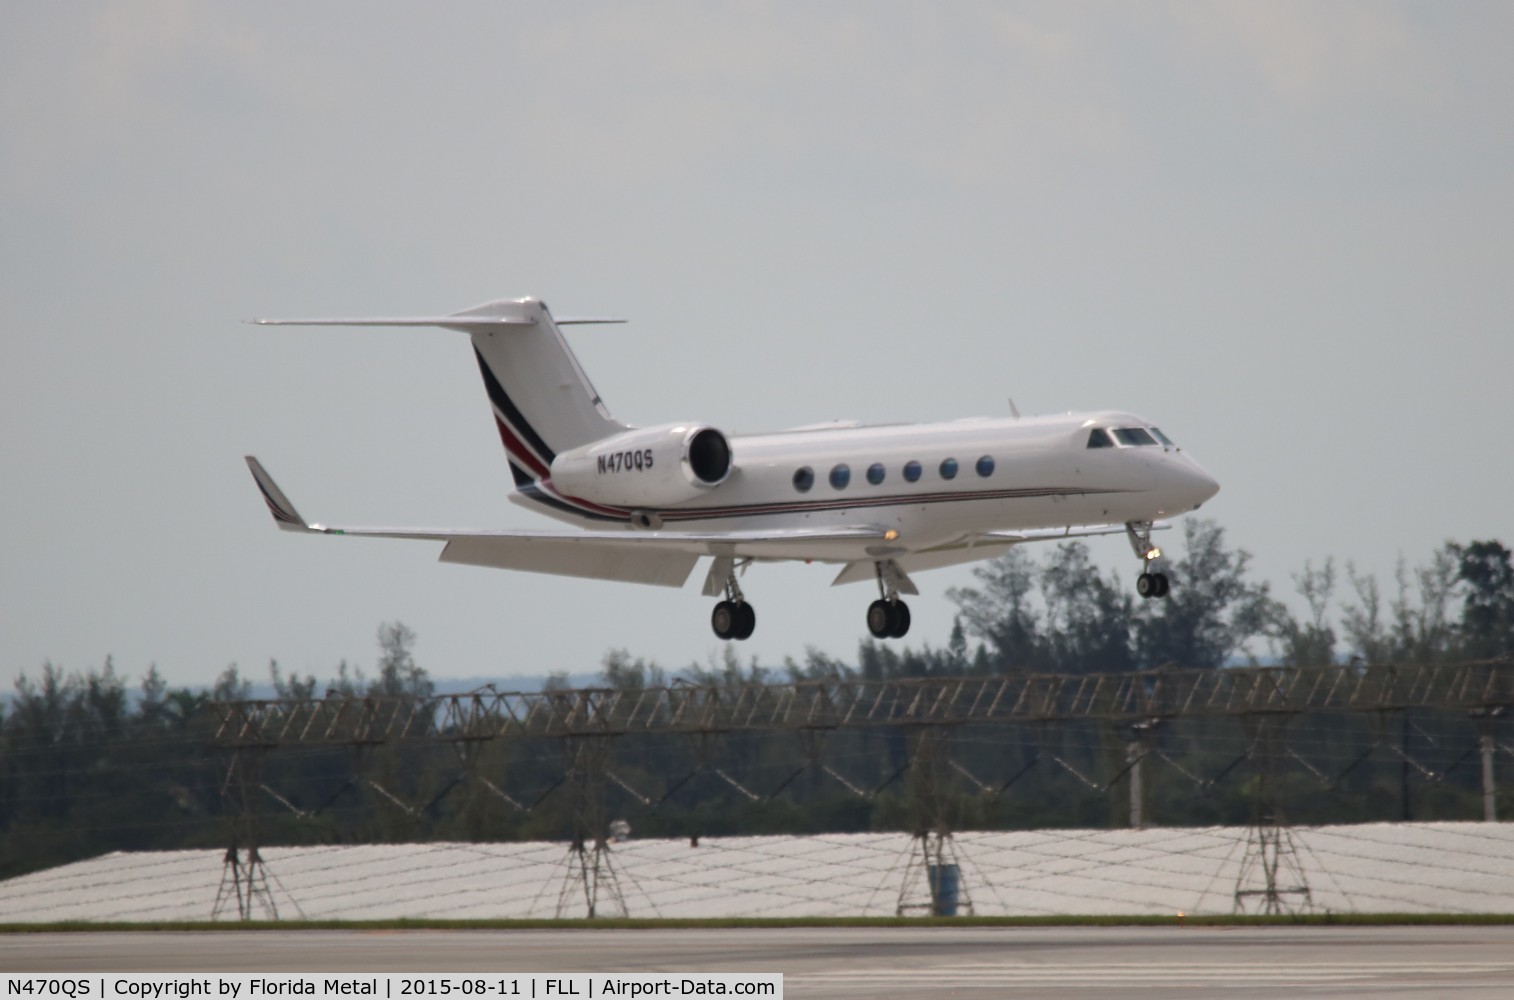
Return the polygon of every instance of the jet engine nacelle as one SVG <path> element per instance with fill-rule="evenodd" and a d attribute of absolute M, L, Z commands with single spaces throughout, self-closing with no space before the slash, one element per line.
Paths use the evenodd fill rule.
<path fill-rule="evenodd" d="M 673 506 L 692 500 L 725 481 L 732 469 L 730 446 L 725 436 L 714 428 L 692 424 L 673 424 L 638 429 L 600 440 L 557 455 L 551 465 L 552 484 L 563 494 L 594 502 L 638 508 Z"/>

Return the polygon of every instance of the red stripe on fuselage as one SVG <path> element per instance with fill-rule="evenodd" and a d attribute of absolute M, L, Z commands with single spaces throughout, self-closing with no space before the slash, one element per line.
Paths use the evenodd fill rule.
<path fill-rule="evenodd" d="M 531 472 L 539 478 L 546 478 L 550 474 L 549 470 L 520 440 L 502 419 L 496 414 L 496 422 L 503 445 L 509 455 L 522 463 Z"/>
<path fill-rule="evenodd" d="M 548 494 L 566 503 L 577 506 L 582 509 L 623 519 L 628 517 L 629 510 L 606 507 L 562 493 L 555 488 L 550 479 L 550 470 L 519 438 L 502 417 L 496 414 L 496 423 L 503 444 L 508 454 L 526 466 L 528 470 L 538 478 L 538 485 Z"/>
<path fill-rule="evenodd" d="M 603 514 L 613 515 L 623 519 L 629 516 L 629 510 L 625 508 L 618 508 L 606 507 L 598 504 L 565 494 L 557 490 L 550 479 L 545 479 L 539 485 L 551 495 L 565 502 L 579 506 L 584 509 Z"/>

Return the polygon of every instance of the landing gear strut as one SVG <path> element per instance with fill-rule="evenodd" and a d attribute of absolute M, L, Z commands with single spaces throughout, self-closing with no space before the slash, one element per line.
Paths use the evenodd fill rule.
<path fill-rule="evenodd" d="M 725 598 L 715 605 L 711 618 L 712 630 L 720 640 L 746 640 L 754 633 L 756 617 L 754 609 L 745 599 L 736 578 L 736 565 L 732 559 L 724 564 L 718 562 L 710 575 L 714 578 L 716 569 L 724 570 L 725 575 L 724 586 Z"/>
<path fill-rule="evenodd" d="M 1143 560 L 1143 565 L 1148 565 L 1161 556 L 1161 550 L 1150 541 L 1152 522 L 1128 522 L 1126 526 L 1127 534 L 1133 549 L 1138 557 Z M 1144 599 L 1165 597 L 1169 592 L 1170 584 L 1166 574 L 1159 572 L 1142 571 L 1137 580 L 1137 593 Z"/>
<path fill-rule="evenodd" d="M 907 634 L 911 623 L 911 616 L 908 606 L 899 597 L 898 577 L 907 580 L 891 560 L 886 562 L 875 562 L 875 568 L 881 597 L 869 606 L 866 617 L 868 631 L 876 638 L 902 638 Z"/>

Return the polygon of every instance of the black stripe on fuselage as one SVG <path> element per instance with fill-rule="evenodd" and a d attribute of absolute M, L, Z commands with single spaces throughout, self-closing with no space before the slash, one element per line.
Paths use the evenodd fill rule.
<path fill-rule="evenodd" d="M 510 469 L 515 484 L 517 488 L 522 488 L 535 482 L 534 477 L 524 470 L 512 459 L 507 459 L 507 463 Z"/>
<path fill-rule="evenodd" d="M 587 510 L 563 501 L 543 490 L 537 482 L 529 481 L 525 483 L 518 483 L 518 491 L 529 499 L 550 508 L 568 513 L 576 517 L 589 520 L 622 523 L 629 522 L 629 513 L 622 515 L 613 515 Z"/>
<path fill-rule="evenodd" d="M 475 353 L 490 400 L 501 415 L 507 420 L 511 427 L 537 454 L 544 464 L 550 466 L 555 457 L 553 451 L 530 424 L 522 413 L 515 405 L 476 347 Z"/>
<path fill-rule="evenodd" d="M 924 506 L 946 503 L 1039 498 L 1054 496 L 1073 496 L 1131 492 L 1127 490 L 1051 487 L 963 492 L 938 492 L 923 494 L 894 494 L 872 497 L 861 496 L 839 497 L 825 500 L 793 501 L 724 507 L 663 509 L 658 512 L 664 521 L 696 520 L 795 513 L 823 512 L 863 508 Z"/>

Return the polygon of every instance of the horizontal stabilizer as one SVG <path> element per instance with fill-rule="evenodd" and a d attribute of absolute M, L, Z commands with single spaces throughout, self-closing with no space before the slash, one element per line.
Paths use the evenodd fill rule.
<path fill-rule="evenodd" d="M 256 325 L 273 326 L 347 326 L 370 327 L 443 327 L 465 329 L 535 325 L 535 320 L 505 316 L 474 316 L 450 315 L 446 316 L 317 318 L 286 318 L 272 319 L 262 318 L 250 321 Z"/>
<path fill-rule="evenodd" d="M 311 318 L 261 318 L 249 321 L 254 325 L 273 326 L 344 326 L 367 327 L 440 327 L 466 331 L 470 330 L 535 325 L 535 320 L 504 316 L 491 317 L 487 316 L 448 315 L 444 316 Z M 576 325 L 611 325 L 628 323 L 625 319 L 592 317 L 553 318 L 557 326 Z"/>
<path fill-rule="evenodd" d="M 503 299 L 484 303 L 452 314 L 420 316 L 259 319 L 251 321 L 258 325 L 282 326 L 439 327 L 470 332 L 512 327 L 533 327 L 542 319 L 554 325 L 584 325 L 625 323 L 622 319 L 592 317 L 552 318 L 544 304 L 532 299 Z"/>

